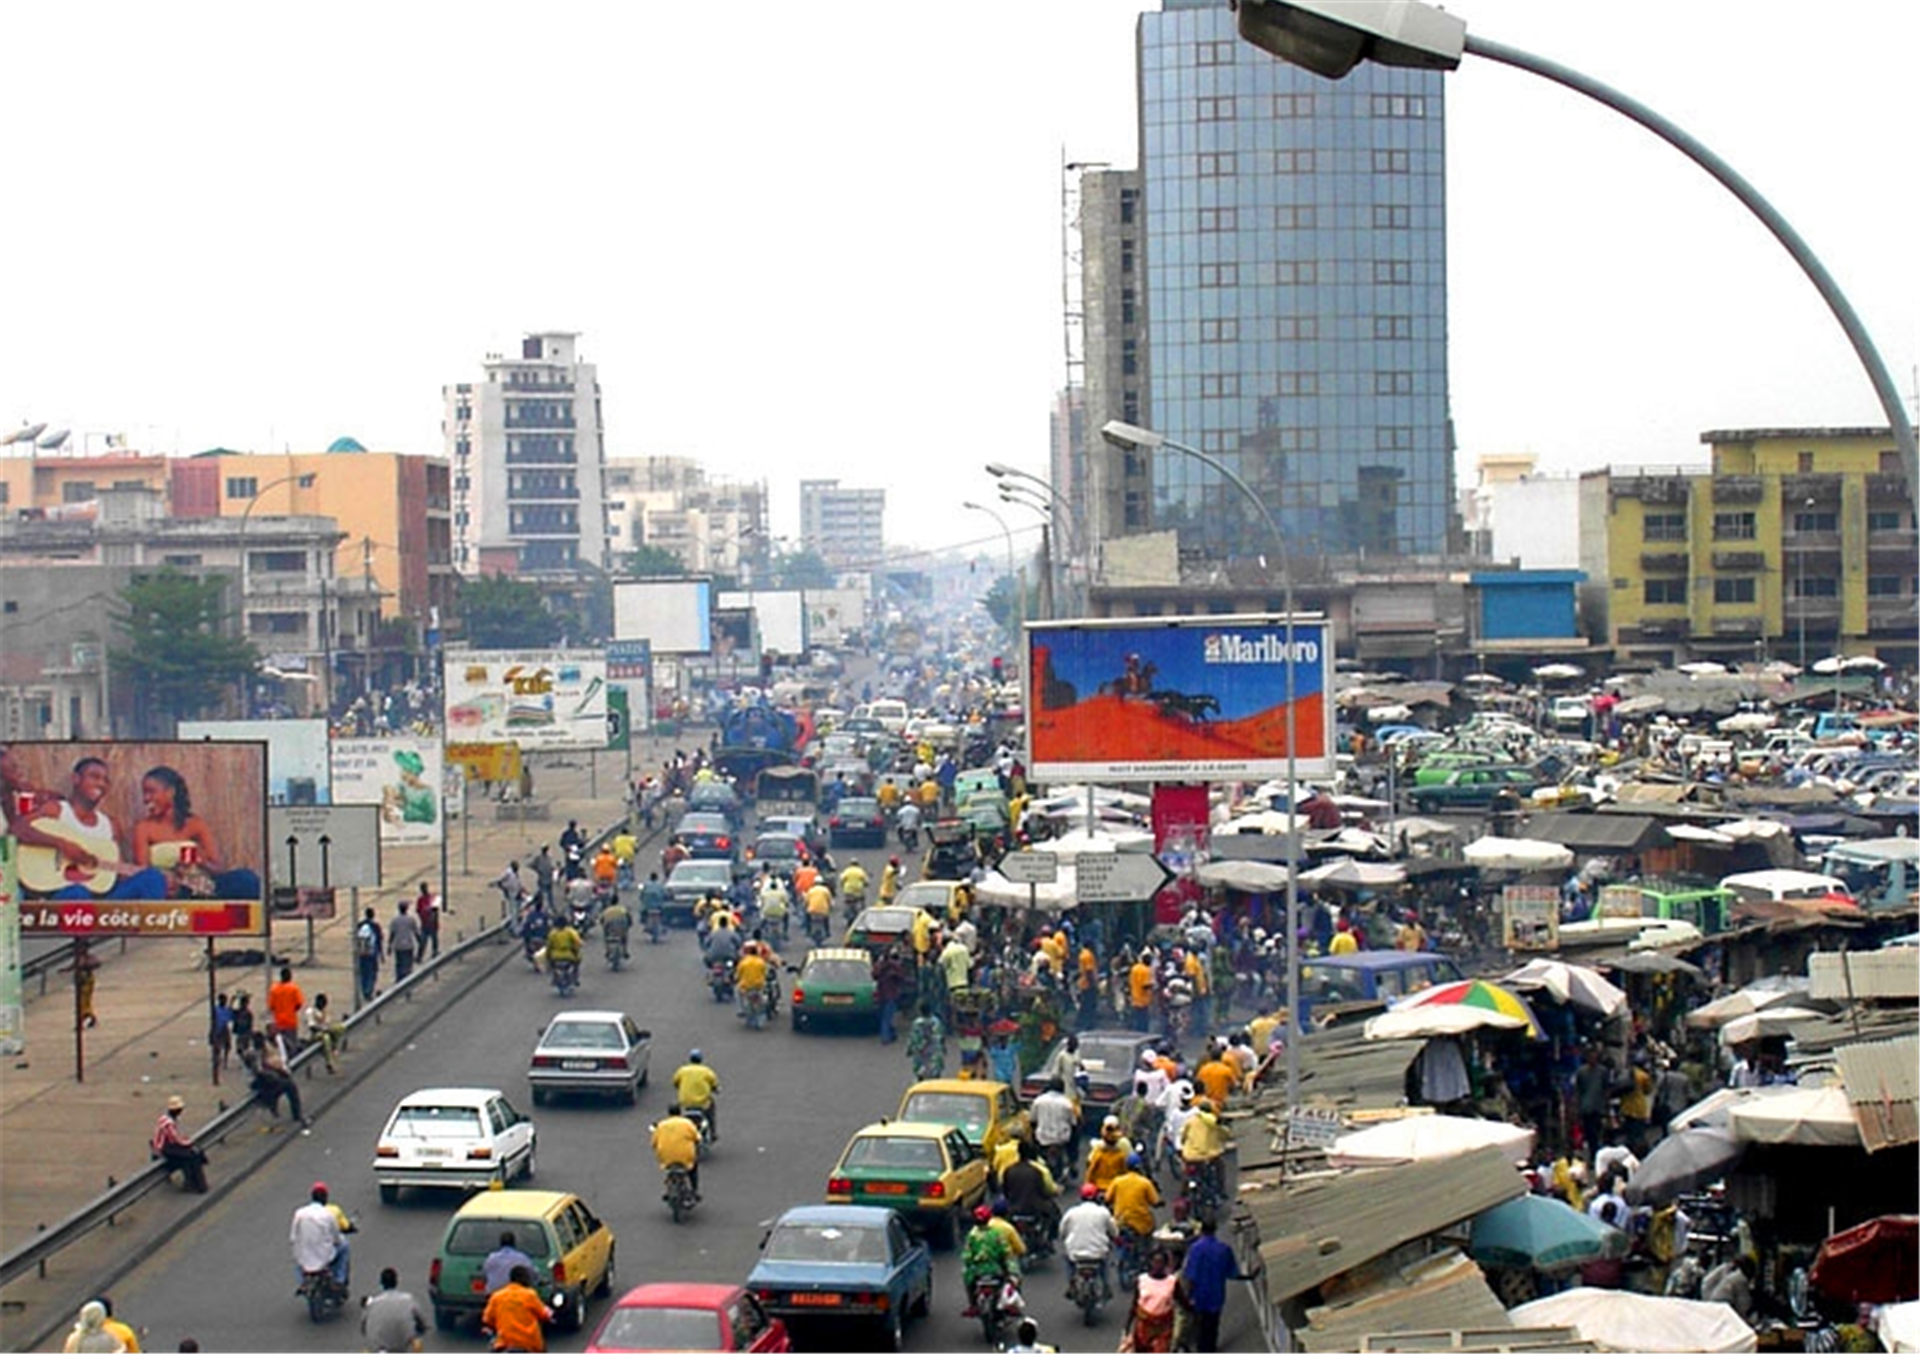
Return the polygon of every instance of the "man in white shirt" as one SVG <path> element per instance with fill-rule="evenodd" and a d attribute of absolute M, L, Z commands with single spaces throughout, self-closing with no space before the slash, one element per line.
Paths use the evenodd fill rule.
<path fill-rule="evenodd" d="M 1062 1215 L 1057 1234 L 1069 1271 L 1076 1265 L 1099 1263 L 1103 1295 L 1110 1299 L 1112 1294 L 1107 1269 L 1107 1261 L 1118 1241 L 1118 1226 L 1112 1214 L 1100 1200 L 1099 1187 L 1086 1183 L 1080 1190 L 1081 1202 Z"/>
<path fill-rule="evenodd" d="M 290 1230 L 290 1242 L 294 1264 L 301 1280 L 310 1272 L 325 1269 L 330 1270 L 336 1283 L 345 1288 L 349 1280 L 350 1248 L 343 1234 L 339 1212 L 330 1205 L 328 1188 L 324 1182 L 315 1182 L 310 1191 L 310 1202 L 293 1212 Z"/>
<path fill-rule="evenodd" d="M 1046 1090 L 1032 1102 L 1031 1117 L 1034 1140 L 1045 1154 L 1049 1168 L 1057 1179 L 1065 1179 L 1072 1167 L 1072 1144 L 1077 1123 L 1077 1111 L 1059 1078 L 1049 1080 Z"/>

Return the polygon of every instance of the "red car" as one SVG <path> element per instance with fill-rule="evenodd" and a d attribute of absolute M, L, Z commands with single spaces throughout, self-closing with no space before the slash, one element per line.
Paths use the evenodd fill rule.
<path fill-rule="evenodd" d="M 716 1283 L 650 1283 L 631 1288 L 606 1313 L 587 1346 L 588 1354 L 623 1354 L 628 1351 L 695 1350 L 736 1351 L 762 1351 L 779 1354 L 792 1349 L 785 1323 L 767 1314 L 757 1298 L 740 1285 Z"/>

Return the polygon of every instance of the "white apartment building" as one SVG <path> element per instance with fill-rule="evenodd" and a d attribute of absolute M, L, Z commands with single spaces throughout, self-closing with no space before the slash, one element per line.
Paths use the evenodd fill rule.
<path fill-rule="evenodd" d="M 528 333 L 516 359 L 491 353 L 483 363 L 483 380 L 443 387 L 443 429 L 451 471 L 454 564 L 462 575 L 502 572 L 517 575 L 576 574 L 583 564 L 605 569 L 609 563 L 603 424 L 596 366 L 579 360 L 574 332 Z"/>
<path fill-rule="evenodd" d="M 874 489 L 842 488 L 838 479 L 810 479 L 800 481 L 800 536 L 803 549 L 811 550 L 835 568 L 871 569 L 884 557 L 885 489 Z"/>
<path fill-rule="evenodd" d="M 611 567 L 619 573 L 625 556 L 648 544 L 673 552 L 689 572 L 745 577 L 765 565 L 767 552 L 766 489 L 764 482 L 739 482 L 709 477 L 700 462 L 689 457 L 660 455 L 608 459 L 606 476 Z"/>

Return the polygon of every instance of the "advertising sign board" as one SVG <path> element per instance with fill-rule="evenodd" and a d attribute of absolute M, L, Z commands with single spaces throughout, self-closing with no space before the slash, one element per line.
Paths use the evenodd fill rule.
<path fill-rule="evenodd" d="M 494 743 L 451 743 L 445 744 L 445 757 L 448 765 L 462 767 L 467 778 L 493 784 L 516 783 L 521 777 L 522 761 L 519 745 L 510 742 Z"/>
<path fill-rule="evenodd" d="M 17 1055 L 25 1051 L 22 982 L 21 911 L 15 867 L 15 844 L 10 837 L 0 836 L 0 1054 Z"/>
<path fill-rule="evenodd" d="M 649 640 L 654 654 L 705 654 L 711 647 L 710 625 L 713 602 L 711 579 L 672 577 L 615 580 L 613 584 L 614 636 L 620 640 Z"/>
<path fill-rule="evenodd" d="M 647 640 L 614 640 L 607 643 L 605 653 L 607 667 L 606 674 L 609 681 L 643 683 L 650 676 L 651 646 Z"/>
<path fill-rule="evenodd" d="M 379 739 L 336 739 L 333 744 L 332 772 L 335 804 L 375 805 L 378 809 L 380 841 L 390 846 L 439 844 L 442 828 L 440 789 L 443 781 L 441 744 L 436 740 L 408 737 Z"/>
<path fill-rule="evenodd" d="M 1602 918 L 1640 918 L 1644 913 L 1642 888 L 1635 885 L 1606 885 L 1600 891 L 1595 916 Z"/>
<path fill-rule="evenodd" d="M 1300 776 L 1326 776 L 1333 768 L 1332 631 L 1324 617 L 1295 618 L 1289 651 L 1285 616 L 1233 616 L 1032 624 L 1028 625 L 1029 774 L 1039 780 L 1163 781 L 1261 778 L 1286 773 L 1287 673 L 1292 670 L 1295 758 Z"/>
<path fill-rule="evenodd" d="M 1558 946 L 1560 895 L 1558 889 L 1551 886 L 1529 885 L 1507 885 L 1502 891 L 1503 944 L 1511 951 L 1555 950 Z"/>
<path fill-rule="evenodd" d="M 176 736 L 183 741 L 266 741 L 267 748 L 268 801 L 270 805 L 330 803 L 328 729 L 325 719 L 260 720 L 207 720 L 179 721 Z"/>
<path fill-rule="evenodd" d="M 445 657 L 448 737 L 462 741 L 513 741 L 524 751 L 566 748 L 604 748 L 606 744 L 606 662 L 600 651 L 454 651 Z"/>
<path fill-rule="evenodd" d="M 22 930 L 28 934 L 99 935 L 260 935 L 265 927 L 267 745 L 263 742 L 106 741 L 10 744 L 11 801 L 5 805 L 10 832 L 17 838 Z"/>
<path fill-rule="evenodd" d="M 273 884 L 279 889 L 297 888 L 378 887 L 381 882 L 381 838 L 378 806 L 371 804 L 273 807 L 268 814 Z"/>

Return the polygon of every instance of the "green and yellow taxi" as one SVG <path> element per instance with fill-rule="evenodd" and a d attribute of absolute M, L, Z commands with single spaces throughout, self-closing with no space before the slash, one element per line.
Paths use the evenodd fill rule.
<path fill-rule="evenodd" d="M 790 1003 L 791 1023 L 796 1032 L 833 1023 L 873 1026 L 879 1017 L 871 951 L 855 947 L 818 947 L 808 952 L 795 976 Z"/>
<path fill-rule="evenodd" d="M 897 1115 L 898 1122 L 944 1124 L 960 1129 L 971 1145 L 983 1152 L 989 1160 L 1000 1143 L 1027 1135 L 1029 1118 L 1013 1087 L 1001 1081 L 941 1078 L 916 1082 L 904 1093 Z"/>
<path fill-rule="evenodd" d="M 551 1307 L 556 1296 L 564 1295 L 560 1323 L 571 1330 L 581 1329 L 588 1295 L 608 1295 L 614 1274 L 615 1238 L 610 1228 L 574 1193 L 530 1189 L 495 1189 L 475 1195 L 449 1221 L 429 1270 L 428 1289 L 437 1328 L 452 1331 L 463 1317 L 480 1317 L 488 1298 L 483 1271 L 486 1256 L 499 1247 L 503 1232 L 513 1232 L 516 1246 L 534 1262 L 537 1290 Z"/>
<path fill-rule="evenodd" d="M 881 1122 L 863 1128 L 852 1137 L 829 1178 L 825 1201 L 891 1208 L 938 1247 L 953 1246 L 969 1224 L 968 1213 L 988 1196 L 988 1161 L 960 1129 L 946 1123 Z"/>

